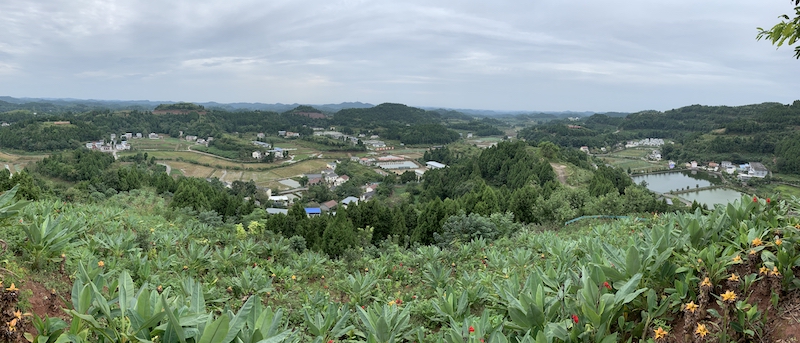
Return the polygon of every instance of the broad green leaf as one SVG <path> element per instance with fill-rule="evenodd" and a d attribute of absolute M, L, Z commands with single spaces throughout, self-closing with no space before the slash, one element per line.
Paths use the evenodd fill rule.
<path fill-rule="evenodd" d="M 247 318 L 252 310 L 254 306 L 254 302 L 257 297 L 251 295 L 248 299 L 239 310 L 239 311 L 235 316 L 230 326 L 230 329 L 221 343 L 227 343 L 231 342 L 235 338 L 245 325 Z"/>
<path fill-rule="evenodd" d="M 186 343 L 185 334 L 184 330 L 179 321 L 168 304 L 167 305 L 166 297 L 162 296 L 161 298 L 164 310 L 167 314 L 168 322 L 167 328 L 164 333 L 164 342 L 172 341 L 172 337 L 168 341 L 168 335 L 174 334 L 181 343 Z"/>
<path fill-rule="evenodd" d="M 206 327 L 198 343 L 222 343 L 228 333 L 230 320 L 227 315 L 223 314 L 218 318 L 210 325 L 206 326 Z"/>
<path fill-rule="evenodd" d="M 123 315 L 127 314 L 127 309 L 131 300 L 134 295 L 134 284 L 132 279 L 127 270 L 123 270 L 119 277 L 118 285 L 119 289 L 118 293 L 118 300 L 120 311 Z"/>

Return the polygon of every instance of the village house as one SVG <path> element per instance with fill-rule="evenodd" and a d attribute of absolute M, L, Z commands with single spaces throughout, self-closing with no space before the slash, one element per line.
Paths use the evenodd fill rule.
<path fill-rule="evenodd" d="M 282 207 L 288 206 L 289 202 L 289 197 L 280 195 L 276 196 L 269 196 L 268 200 L 272 202 L 274 203 L 272 204 L 279 206 L 284 206 Z"/>
<path fill-rule="evenodd" d="M 187 141 L 193 142 L 197 140 L 199 138 L 196 136 L 192 135 L 189 135 L 185 136 L 185 138 Z"/>
<path fill-rule="evenodd" d="M 763 178 L 769 175 L 769 171 L 762 163 L 758 162 L 750 162 L 750 166 L 748 171 L 748 175 L 752 177 Z"/>
<path fill-rule="evenodd" d="M 266 212 L 269 214 L 273 215 L 274 214 L 279 214 L 288 215 L 288 209 L 272 208 L 266 208 Z"/>
<path fill-rule="evenodd" d="M 141 132 L 137 133 L 136 132 L 135 138 L 137 139 L 141 139 L 143 137 Z"/>
<path fill-rule="evenodd" d="M 413 161 L 394 161 L 390 162 L 380 162 L 376 165 L 383 169 L 393 170 L 412 169 L 419 168 Z"/>
<path fill-rule="evenodd" d="M 372 199 L 375 195 L 375 191 L 370 191 L 362 194 L 360 198 L 360 201 L 368 201 Z"/>
<path fill-rule="evenodd" d="M 151 139 L 159 139 L 159 135 L 156 133 L 149 133 L 148 138 Z"/>
<path fill-rule="evenodd" d="M 329 169 L 324 171 L 323 170 L 324 181 L 329 184 L 333 184 L 339 177 L 334 171 Z"/>
<path fill-rule="evenodd" d="M 260 151 L 256 151 L 252 152 L 252 158 L 255 159 L 261 159 L 262 157 L 262 152 Z"/>
<path fill-rule="evenodd" d="M 257 138 L 265 138 L 265 134 L 263 133 L 257 133 Z"/>
<path fill-rule="evenodd" d="M 329 212 L 337 207 L 338 203 L 334 200 L 330 200 L 330 201 L 325 202 L 320 205 L 320 208 L 322 212 Z"/>
<path fill-rule="evenodd" d="M 320 216 L 322 211 L 321 212 L 321 208 L 304 208 L 306 213 L 308 217 L 313 217 Z"/>
<path fill-rule="evenodd" d="M 378 140 L 366 140 L 362 142 L 369 148 L 376 149 L 382 148 L 386 148 L 387 147 L 385 143 L 385 142 Z"/>
<path fill-rule="evenodd" d="M 346 208 L 351 204 L 356 204 L 359 202 L 359 198 L 351 196 L 349 196 L 341 201 L 341 205 L 345 208 Z"/>
<path fill-rule="evenodd" d="M 340 175 L 333 183 L 333 185 L 336 187 L 340 186 L 350 180 L 349 176 L 345 175 Z"/>
<path fill-rule="evenodd" d="M 589 148 L 588 146 L 582 146 L 581 145 L 580 150 L 588 154 L 590 153 Z"/>
<path fill-rule="evenodd" d="M 428 161 L 427 160 L 426 165 L 429 169 L 441 169 L 447 167 L 447 165 L 434 161 Z"/>

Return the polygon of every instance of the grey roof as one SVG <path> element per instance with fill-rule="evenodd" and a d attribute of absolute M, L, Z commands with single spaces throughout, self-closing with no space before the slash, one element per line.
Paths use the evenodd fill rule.
<path fill-rule="evenodd" d="M 267 208 L 266 211 L 267 213 L 272 214 L 281 214 L 288 215 L 288 209 L 271 208 Z"/>
<path fill-rule="evenodd" d="M 341 201 L 342 205 L 343 204 L 357 203 L 359 200 L 359 198 L 351 196 L 349 196 Z"/>
<path fill-rule="evenodd" d="M 768 172 L 769 171 L 762 163 L 756 162 L 750 162 L 750 168 L 754 169 L 752 170 Z"/>

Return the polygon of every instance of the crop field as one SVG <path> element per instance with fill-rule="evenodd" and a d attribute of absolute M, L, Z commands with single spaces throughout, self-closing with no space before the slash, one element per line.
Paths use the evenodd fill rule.
<path fill-rule="evenodd" d="M 192 177 L 205 178 L 209 177 L 213 173 L 215 169 L 186 162 L 164 161 L 163 163 L 169 165 L 172 169 L 173 173 L 177 170 L 181 172 L 185 176 Z"/>
<path fill-rule="evenodd" d="M 144 138 L 140 139 L 132 139 L 128 141 L 132 148 L 136 150 L 172 150 L 177 151 L 186 150 L 189 146 L 195 144 L 185 140 L 172 138 L 156 139 L 151 139 Z"/>

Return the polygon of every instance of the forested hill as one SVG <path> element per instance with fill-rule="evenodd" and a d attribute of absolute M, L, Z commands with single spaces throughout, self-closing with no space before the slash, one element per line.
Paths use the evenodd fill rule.
<path fill-rule="evenodd" d="M 599 114 L 576 121 L 557 120 L 541 125 L 532 126 L 520 131 L 519 136 L 535 144 L 544 141 L 549 141 L 562 146 L 579 147 L 585 145 L 592 148 L 609 147 L 630 140 L 645 138 L 663 138 L 671 140 L 675 143 L 664 146 L 661 152 L 663 157 L 677 162 L 702 161 L 762 162 L 772 170 L 784 173 L 800 174 L 800 104 L 800 99 L 791 104 L 765 103 L 734 107 L 693 105 L 663 112 L 655 111 L 643 111 L 623 117 L 615 117 Z"/>
<path fill-rule="evenodd" d="M 204 115 L 200 115 L 195 111 L 189 111 L 185 114 L 158 114 L 147 111 L 133 111 L 113 112 L 109 110 L 95 110 L 82 113 L 68 113 L 57 115 L 34 115 L 27 111 L 16 111 L 0 113 L 0 121 L 10 123 L 10 126 L 0 127 L 0 146 L 29 151 L 50 151 L 75 148 L 90 140 L 99 140 L 111 133 L 138 132 L 145 134 L 152 133 L 165 133 L 177 138 L 181 130 L 187 135 L 195 135 L 200 137 L 219 136 L 224 133 L 239 132 L 264 132 L 276 135 L 279 130 L 295 131 L 309 136 L 312 132 L 310 127 L 325 124 L 324 120 L 286 113 L 254 111 L 242 111 L 232 112 L 213 110 Z M 50 123 L 69 121 L 70 125 L 54 125 Z"/>
<path fill-rule="evenodd" d="M 621 121 L 620 128 L 626 130 L 655 130 L 664 131 L 664 136 L 671 132 L 686 131 L 701 132 L 722 129 L 739 133 L 751 133 L 765 130 L 772 131 L 778 131 L 785 130 L 787 125 L 800 125 L 800 100 L 791 105 L 784 105 L 777 103 L 764 103 L 734 107 L 693 105 L 663 112 L 655 111 L 646 111 L 630 114 Z"/>
<path fill-rule="evenodd" d="M 361 126 L 365 127 L 376 126 L 383 126 L 397 124 L 424 124 L 439 123 L 445 119 L 450 119 L 471 120 L 472 118 L 457 111 L 443 110 L 428 111 L 418 108 L 408 106 L 401 104 L 386 103 L 370 108 L 358 108 L 344 109 L 335 113 L 333 120 L 335 124 L 340 125 Z"/>

